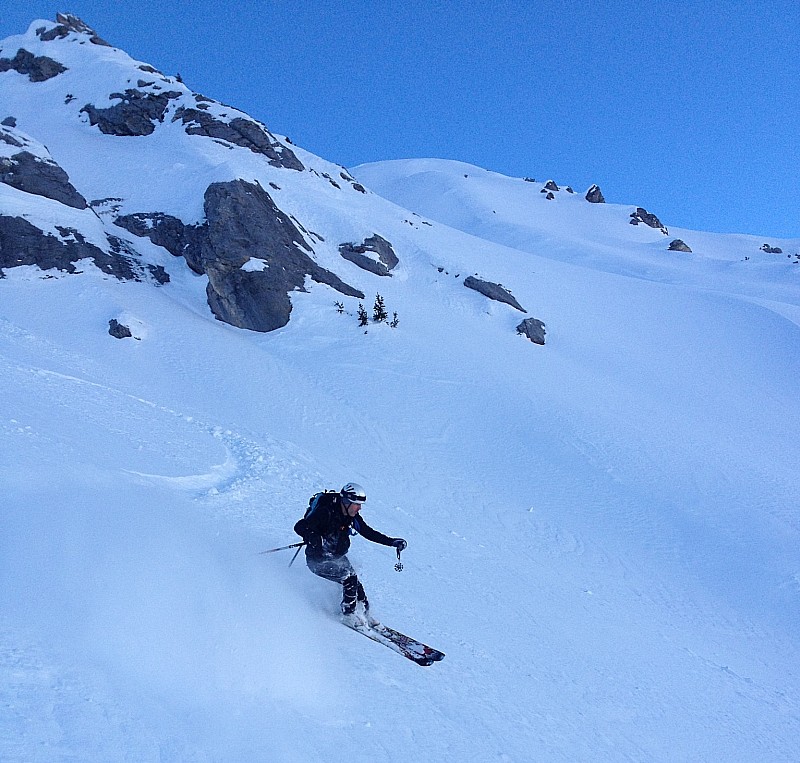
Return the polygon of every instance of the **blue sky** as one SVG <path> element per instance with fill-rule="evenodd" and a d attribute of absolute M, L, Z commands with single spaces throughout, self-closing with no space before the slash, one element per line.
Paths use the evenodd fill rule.
<path fill-rule="evenodd" d="M 0 38 L 24 32 L 34 18 L 54 19 L 58 9 L 75 13 L 112 44 L 172 75 L 178 71 L 191 89 L 241 108 L 306 149 L 345 166 L 384 159 L 422 157 L 458 159 L 506 174 L 554 180 L 581 190 L 598 182 L 609 202 L 643 205 L 669 226 L 800 238 L 800 59 L 794 42 L 800 26 L 800 3 L 786 0 L 702 3 L 549 0 L 448 2 L 260 0 L 232 3 L 203 0 L 70 0 L 66 3 L 0 1 Z"/>

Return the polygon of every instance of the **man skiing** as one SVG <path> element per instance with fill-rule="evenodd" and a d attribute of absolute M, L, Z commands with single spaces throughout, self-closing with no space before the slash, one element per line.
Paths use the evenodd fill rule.
<path fill-rule="evenodd" d="M 342 613 L 347 616 L 355 614 L 357 602 L 362 602 L 365 612 L 369 611 L 369 604 L 364 590 L 347 556 L 350 545 L 350 535 L 359 534 L 373 542 L 403 550 L 408 546 L 403 538 L 391 538 L 371 528 L 359 514 L 366 499 L 364 488 L 355 483 L 347 483 L 340 491 L 319 493 L 312 497 L 306 515 L 295 524 L 294 531 L 303 538 L 306 548 L 306 560 L 308 568 L 316 575 L 343 585 Z"/>

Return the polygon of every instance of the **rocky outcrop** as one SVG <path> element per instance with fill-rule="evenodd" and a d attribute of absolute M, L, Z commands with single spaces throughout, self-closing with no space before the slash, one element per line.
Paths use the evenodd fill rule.
<path fill-rule="evenodd" d="M 649 213 L 645 208 L 637 207 L 636 211 L 630 214 L 630 224 L 635 225 L 642 223 L 652 228 L 659 229 L 661 230 L 663 234 L 668 235 L 668 231 L 655 214 Z"/>
<path fill-rule="evenodd" d="M 377 234 L 365 239 L 361 246 L 351 243 L 344 243 L 339 246 L 339 252 L 343 258 L 357 265 L 363 269 L 380 276 L 391 276 L 391 271 L 399 262 L 390 242 Z"/>
<path fill-rule="evenodd" d="M 669 251 L 676 251 L 688 253 L 692 253 L 692 249 L 682 240 L 680 239 L 676 239 L 671 241 L 668 248 Z"/>
<path fill-rule="evenodd" d="M 157 123 L 162 123 L 170 100 L 181 97 L 182 93 L 175 91 L 159 93 L 149 93 L 134 89 L 127 89 L 124 94 L 112 93 L 109 97 L 113 99 L 120 99 L 119 103 L 107 108 L 97 108 L 91 104 L 86 104 L 80 111 L 88 115 L 91 125 L 96 126 L 105 134 L 120 136 L 143 136 L 152 134 Z"/>
<path fill-rule="evenodd" d="M 27 151 L 21 151 L 9 157 L 0 158 L 0 182 L 22 191 L 58 201 L 68 206 L 78 209 L 84 209 L 88 206 L 86 200 L 72 185 L 66 172 L 54 161 L 38 157 Z M 0 132 L 0 139 L 12 145 L 17 141 L 11 136 Z"/>
<path fill-rule="evenodd" d="M 26 145 L 16 137 L 8 132 L 4 130 L 0 130 L 0 142 L 1 142 L 16 148 L 22 148 Z M 2 125 L 5 126 L 12 126 L 10 125 L 6 125 L 5 119 Z"/>
<path fill-rule="evenodd" d="M 526 337 L 532 342 L 539 345 L 544 345 L 546 332 L 544 323 L 537 319 L 529 318 L 522 321 L 516 328 L 517 333 Z"/>
<path fill-rule="evenodd" d="M 591 203 L 605 203 L 605 199 L 603 195 L 599 186 L 594 183 L 588 190 L 585 196 L 586 200 Z"/>
<path fill-rule="evenodd" d="M 169 275 L 162 266 L 142 263 L 139 254 L 130 243 L 116 236 L 106 234 L 111 254 L 129 264 L 134 275 L 132 280 L 139 281 L 149 281 L 158 286 L 170 283 Z"/>
<path fill-rule="evenodd" d="M 134 259 L 124 254 L 122 244 L 115 251 L 107 252 L 87 241 L 80 232 L 72 228 L 57 226 L 58 236 L 43 231 L 24 218 L 0 215 L 0 275 L 6 269 L 23 265 L 34 265 L 43 270 L 55 269 L 69 273 L 77 273 L 75 263 L 89 258 L 100 270 L 121 280 L 145 280 L 149 275 L 158 283 L 164 283 L 164 271 L 149 265 L 143 266 Z"/>
<path fill-rule="evenodd" d="M 773 254 L 782 254 L 783 252 L 782 248 L 772 246 L 767 243 L 762 245 L 761 250 L 766 253 Z"/>
<path fill-rule="evenodd" d="M 67 71 L 66 67 L 51 58 L 44 56 L 37 56 L 24 49 L 19 49 L 13 59 L 0 58 L 0 73 L 12 70 L 27 76 L 31 82 L 43 82 Z"/>
<path fill-rule="evenodd" d="M 271 165 L 300 171 L 304 170 L 304 166 L 290 149 L 279 142 L 262 126 L 256 122 L 241 118 L 235 118 L 227 122 L 220 120 L 204 110 L 181 107 L 175 113 L 173 121 L 182 120 L 186 134 L 205 136 L 246 148 L 255 153 L 265 156 Z"/>
<path fill-rule="evenodd" d="M 469 276 L 464 281 L 464 286 L 479 292 L 490 299 L 507 304 L 523 312 L 527 312 L 518 302 L 511 293 L 500 284 L 485 281 L 473 276 Z"/>
<path fill-rule="evenodd" d="M 206 215 L 202 259 L 209 281 L 207 295 L 210 308 L 219 319 L 236 326 L 259 331 L 269 331 L 287 325 L 292 307 L 288 292 L 295 290 L 304 291 L 305 276 L 319 283 L 324 283 L 349 296 L 364 298 L 363 293 L 344 283 L 334 274 L 320 267 L 309 255 L 311 249 L 291 219 L 277 208 L 270 196 L 260 185 L 237 180 L 229 183 L 214 183 L 206 190 L 204 207 Z M 252 257 L 263 261 L 262 270 L 246 270 L 242 268 Z"/>
<path fill-rule="evenodd" d="M 558 185 L 552 180 L 548 180 L 544 185 L 543 190 L 554 192 L 558 192 L 560 190 Z"/>
<path fill-rule="evenodd" d="M 46 41 L 51 41 L 58 38 L 63 38 L 74 32 L 88 35 L 90 43 L 110 47 L 109 43 L 99 37 L 93 29 L 92 29 L 79 18 L 71 14 L 56 13 L 56 19 L 57 25 L 49 30 L 44 27 L 36 30 L 36 33 L 41 40 Z"/>
<path fill-rule="evenodd" d="M 155 244 L 164 248 L 174 256 L 184 256 L 191 269 L 198 274 L 204 274 L 202 263 L 199 257 L 199 247 L 193 242 L 196 226 L 187 226 L 178 218 L 161 213 L 138 213 L 129 215 L 118 216 L 114 221 L 116 225 L 140 237 L 147 237 Z"/>
<path fill-rule="evenodd" d="M 268 193 L 258 184 L 240 180 L 209 185 L 204 198 L 205 221 L 199 225 L 185 225 L 178 219 L 167 215 L 149 213 L 116 218 L 116 224 L 140 236 L 146 236 L 172 253 L 185 257 L 192 269 L 208 276 L 207 297 L 210 308 L 219 320 L 241 328 L 264 332 L 283 327 L 288 322 L 292 307 L 289 295 L 291 291 L 305 291 L 305 277 L 328 285 L 345 295 L 364 299 L 364 293 L 348 285 L 331 272 L 320 267 L 310 256 L 312 250 L 294 222 L 276 206 Z"/>

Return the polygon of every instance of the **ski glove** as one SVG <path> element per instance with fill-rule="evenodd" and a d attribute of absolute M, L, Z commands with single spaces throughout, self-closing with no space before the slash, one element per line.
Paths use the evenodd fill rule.
<path fill-rule="evenodd" d="M 404 551 L 407 547 L 407 543 L 404 539 L 400 538 L 396 538 L 392 540 L 392 546 L 398 549 L 398 551 Z"/>

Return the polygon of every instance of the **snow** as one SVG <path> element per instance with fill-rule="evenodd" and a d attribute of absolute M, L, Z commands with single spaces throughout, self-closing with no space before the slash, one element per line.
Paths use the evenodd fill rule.
<path fill-rule="evenodd" d="M 36 131 L 29 83 L 14 72 L 0 75 L 0 113 L 15 113 L 21 131 L 42 142 L 88 199 L 124 195 L 122 212 L 160 210 L 196 222 L 207 182 L 239 176 L 277 185 L 276 203 L 326 240 L 313 242 L 317 260 L 372 297 L 379 292 L 400 325 L 357 327 L 357 301 L 314 283 L 295 293 L 289 326 L 264 336 L 216 322 L 205 304 L 205 280 L 144 239 L 128 239 L 172 276 L 166 286 L 120 282 L 83 263 L 80 276 L 12 267 L 0 281 L 0 484 L 4 486 L 0 563 L 0 759 L 18 761 L 494 761 L 792 761 L 800 758 L 798 479 L 800 265 L 760 251 L 762 239 L 670 229 L 670 235 L 626 222 L 635 206 L 595 205 L 562 190 L 549 202 L 536 184 L 440 159 L 380 163 L 351 170 L 370 193 L 336 188 L 313 172 L 283 171 L 165 124 L 145 139 L 114 139 L 59 115 Z M 351 554 L 379 619 L 446 652 L 445 661 L 422 669 L 337 622 L 338 590 L 283 554 L 259 555 L 262 550 L 296 541 L 292 529 L 312 493 L 353 480 L 368 489 L 364 517 L 374 528 L 409 541 L 398 575 L 393 551 L 355 537 Z M 401 261 L 392 278 L 379 278 L 338 257 L 337 245 L 377 233 L 390 240 Z M 522 314 L 462 286 L 475 273 L 505 286 L 547 329 L 547 345 L 536 346 L 514 333 Z M 0 212 L 16 214 L 23 194 L 0 184 Z M 305 165 L 338 178 L 341 169 L 292 146 Z M 116 340 L 106 333 L 111 317 L 131 327 L 137 339 Z M 120 86 L 84 74 L 81 86 L 100 95 Z M 80 160 L 88 151 L 106 157 L 100 174 Z M 91 224 L 61 207 L 66 223 L 83 232 Z M 676 236 L 693 246 L 690 255 L 665 250 Z M 68 37 L 33 52 L 77 49 Z M 122 52 L 85 45 L 93 53 L 117 62 Z M 800 241 L 771 242 L 793 254 Z M 162 166 L 159 184 L 147 174 Z"/>

